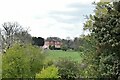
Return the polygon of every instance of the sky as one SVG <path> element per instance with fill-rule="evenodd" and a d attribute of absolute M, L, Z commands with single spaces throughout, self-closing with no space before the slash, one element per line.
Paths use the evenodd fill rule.
<path fill-rule="evenodd" d="M 18 22 L 21 26 L 25 28 L 25 29 L 29 27 L 29 33 L 33 36 L 46 38 L 51 36 L 52 37 L 58 37 L 63 38 L 70 37 L 70 38 L 79 37 L 82 33 L 87 34 L 87 33 L 83 31 L 83 23 L 84 23 L 86 19 L 85 20 L 85 15 L 88 15 L 93 14 L 93 11 L 95 8 L 95 6 L 91 3 L 98 0 L 0 0 L 0 27 L 2 27 L 2 24 L 5 22 Z"/>

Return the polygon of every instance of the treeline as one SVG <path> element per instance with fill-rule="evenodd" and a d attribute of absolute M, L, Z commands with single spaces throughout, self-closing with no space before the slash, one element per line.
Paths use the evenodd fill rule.
<path fill-rule="evenodd" d="M 46 41 L 45 39 L 44 42 L 47 41 L 57 41 L 61 43 L 62 44 L 60 48 L 58 50 L 64 50 L 65 51 L 70 50 L 81 51 L 82 49 L 81 45 L 82 47 L 84 43 L 85 45 L 86 42 L 84 38 L 85 35 L 81 35 L 81 37 L 76 37 L 72 40 L 73 39 L 62 39 L 58 37 L 47 37 Z M 50 45 L 49 48 L 49 49 L 53 50 L 57 50 L 57 48 L 56 49 L 54 45 Z"/>
<path fill-rule="evenodd" d="M 79 37 L 75 37 L 73 40 L 69 39 L 62 39 L 62 43 L 63 43 L 61 47 L 61 49 L 65 51 L 68 50 L 82 51 L 82 49 L 81 45 L 82 47 L 85 42 L 85 40 L 81 35 L 80 39 Z"/>
<path fill-rule="evenodd" d="M 84 38 L 85 35 L 81 35 L 81 37 L 76 37 L 72 40 L 73 39 L 62 39 L 58 37 L 47 37 L 47 39 L 45 39 L 41 37 L 32 37 L 32 43 L 33 45 L 42 46 L 45 44 L 45 41 L 57 41 L 61 43 L 60 48 L 56 48 L 55 45 L 49 45 L 49 49 L 54 50 L 61 50 L 65 51 L 69 50 L 82 51 L 82 47 L 86 42 Z"/>

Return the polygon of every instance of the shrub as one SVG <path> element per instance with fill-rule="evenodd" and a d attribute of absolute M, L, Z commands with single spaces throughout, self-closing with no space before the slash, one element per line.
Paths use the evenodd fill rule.
<path fill-rule="evenodd" d="M 44 55 L 42 53 L 40 48 L 30 45 L 19 45 L 17 44 L 7 50 L 5 54 L 3 54 L 3 59 L 2 57 L 3 61 L 2 59 L 3 63 L 2 66 L 3 70 L 2 77 L 5 78 L 34 78 L 36 73 L 41 70 L 43 66 L 42 67 L 43 63 Z"/>
<path fill-rule="evenodd" d="M 44 62 L 44 68 L 45 68 L 54 64 L 53 60 L 46 58 Z"/>
<path fill-rule="evenodd" d="M 69 59 L 62 59 L 60 60 L 55 64 L 58 68 L 59 75 L 60 75 L 62 79 L 67 79 L 74 78 L 78 78 L 79 76 L 79 70 L 77 62 L 68 60 Z"/>
<path fill-rule="evenodd" d="M 67 45 L 62 45 L 61 49 L 64 51 L 67 51 L 68 49 Z"/>
<path fill-rule="evenodd" d="M 98 70 L 99 65 L 97 65 L 96 58 L 96 54 L 94 53 L 89 52 L 87 53 L 82 53 L 81 55 L 82 59 L 81 60 L 79 70 L 80 68 L 80 74 L 82 78 L 99 78 L 97 77 L 101 74 L 100 73 Z"/>
<path fill-rule="evenodd" d="M 44 67 L 40 73 L 36 74 L 36 78 L 59 78 L 58 72 L 58 68 L 52 65 L 53 66 L 50 66 L 44 69 Z"/>
<path fill-rule="evenodd" d="M 53 47 L 51 44 L 49 47 L 50 50 L 54 50 L 55 48 L 54 44 Z"/>

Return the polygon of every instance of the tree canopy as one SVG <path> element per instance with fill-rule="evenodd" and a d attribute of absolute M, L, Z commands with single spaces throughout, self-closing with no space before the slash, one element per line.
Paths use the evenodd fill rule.
<path fill-rule="evenodd" d="M 33 45 L 42 46 L 44 45 L 44 38 L 40 37 L 32 37 Z"/>
<path fill-rule="evenodd" d="M 95 14 L 94 15 L 90 15 L 90 16 L 84 27 L 84 29 L 89 29 L 89 32 L 90 30 L 92 36 L 94 36 L 94 40 L 95 38 L 97 42 L 96 46 L 98 47 L 97 49 L 97 53 L 99 53 L 99 66 L 101 71 L 103 71 L 103 73 L 101 73 L 101 76 L 106 77 L 111 77 L 117 79 L 118 79 L 118 78 L 120 74 L 120 53 L 119 55 L 120 51 L 120 12 L 118 7 L 120 7 L 120 2 L 106 3 L 105 3 L 100 2 L 96 4 Z"/>

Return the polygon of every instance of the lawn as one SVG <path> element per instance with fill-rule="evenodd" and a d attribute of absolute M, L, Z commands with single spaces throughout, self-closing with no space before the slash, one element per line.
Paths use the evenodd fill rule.
<path fill-rule="evenodd" d="M 61 58 L 66 58 L 71 60 L 80 62 L 81 60 L 80 52 L 71 51 L 67 51 L 57 50 L 50 50 L 46 51 L 46 57 L 47 59 L 55 61 L 55 60 L 59 60 Z"/>

